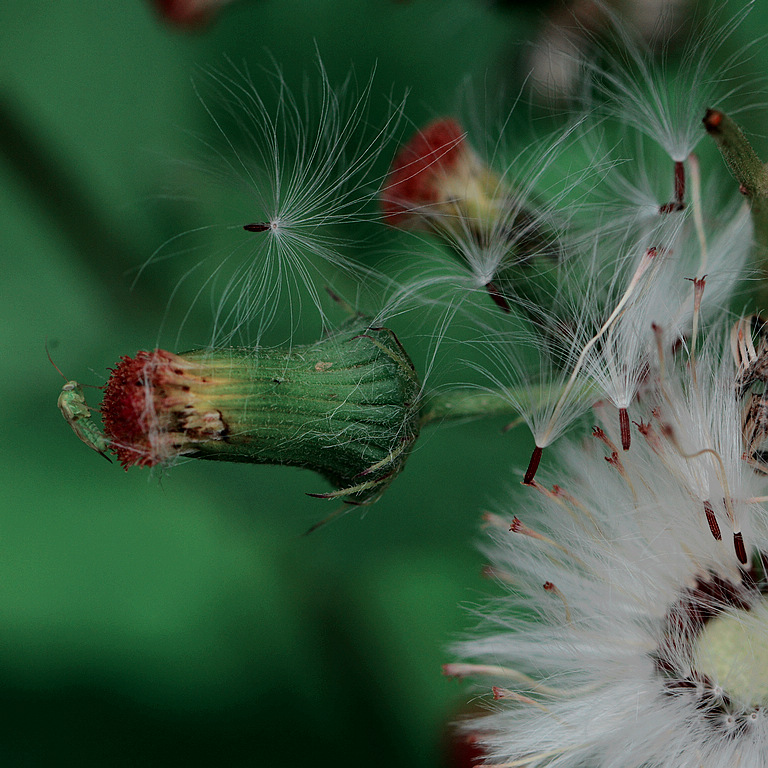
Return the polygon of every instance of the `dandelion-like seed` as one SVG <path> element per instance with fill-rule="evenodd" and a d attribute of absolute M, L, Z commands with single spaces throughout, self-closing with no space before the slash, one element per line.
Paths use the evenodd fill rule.
<path fill-rule="evenodd" d="M 672 185 L 672 199 L 660 205 L 660 213 L 677 213 L 687 206 L 687 160 L 703 137 L 698 121 L 706 108 L 731 98 L 740 90 L 737 84 L 728 85 L 730 72 L 748 56 L 749 48 L 724 56 L 720 55 L 735 31 L 748 15 L 753 3 L 749 2 L 730 19 L 716 13 L 697 20 L 676 60 L 674 75 L 668 68 L 666 55 L 659 57 L 637 36 L 636 32 L 614 16 L 611 26 L 612 46 L 598 45 L 603 61 L 583 60 L 582 64 L 588 77 L 587 102 L 622 126 L 629 126 L 661 147 L 673 162 Z"/>
<path fill-rule="evenodd" d="M 727 81 L 727 75 L 745 55 L 745 50 L 729 56 L 715 68 L 713 64 L 731 36 L 747 16 L 753 3 L 749 2 L 730 20 L 714 14 L 701 19 L 687 39 L 680 56 L 676 58 L 675 75 L 666 66 L 666 56 L 658 58 L 637 38 L 632 30 L 616 19 L 612 25 L 616 54 L 608 54 L 607 64 L 584 63 L 592 77 L 591 81 L 596 91 L 607 97 L 604 108 L 623 123 L 628 124 L 663 146 L 673 161 L 683 163 L 702 138 L 697 122 L 706 107 L 715 101 L 720 101 L 735 94 L 738 90 L 735 85 L 723 93 L 723 83 Z"/>
<path fill-rule="evenodd" d="M 376 166 L 397 125 L 403 104 L 387 102 L 377 126 L 369 111 L 373 76 L 359 88 L 352 74 L 339 85 L 333 85 L 319 59 L 316 88 L 306 82 L 300 98 L 289 89 L 279 69 L 257 73 L 235 69 L 210 72 L 208 83 L 216 95 L 211 99 L 199 97 L 214 126 L 214 138 L 204 140 L 207 156 L 197 165 L 208 178 L 214 178 L 224 187 L 230 201 L 223 224 L 202 223 L 199 228 L 166 242 L 142 268 L 142 273 L 154 262 L 168 257 L 179 244 L 211 235 L 217 237 L 215 248 L 206 242 L 204 258 L 186 271 L 174 294 L 185 281 L 204 275 L 193 302 L 210 292 L 213 311 L 211 347 L 233 343 L 261 343 L 265 333 L 288 311 L 291 332 L 313 313 L 327 327 L 323 289 L 330 286 L 341 296 L 352 286 L 377 284 L 380 276 L 347 253 L 351 241 L 361 239 L 361 224 L 377 217 L 375 202 L 380 180 Z M 196 252 L 201 246 L 193 245 L 184 250 Z"/>

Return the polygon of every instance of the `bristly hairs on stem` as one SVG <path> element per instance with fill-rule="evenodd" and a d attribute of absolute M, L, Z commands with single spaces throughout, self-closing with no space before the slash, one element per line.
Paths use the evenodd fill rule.
<path fill-rule="evenodd" d="M 288 307 L 291 334 L 310 305 L 324 328 L 328 325 L 322 288 L 329 285 L 340 295 L 375 283 L 378 273 L 344 253 L 350 242 L 361 237 L 356 225 L 377 218 L 373 204 L 379 185 L 377 161 L 395 133 L 405 101 L 386 100 L 386 115 L 374 126 L 369 115 L 374 72 L 360 87 L 351 72 L 339 86 L 333 85 L 318 53 L 315 78 L 307 78 L 300 93 L 291 91 L 278 64 L 254 74 L 244 66 L 210 71 L 205 79 L 216 95 L 210 99 L 194 88 L 219 138 L 201 139 L 209 156 L 197 164 L 199 169 L 225 186 L 228 194 L 223 224 L 205 226 L 169 240 L 150 257 L 138 274 L 157 261 L 169 257 L 168 251 L 190 235 L 212 233 L 222 237 L 219 247 L 206 246 L 206 256 L 187 270 L 174 291 L 175 295 L 185 280 L 202 275 L 192 306 L 209 290 L 213 309 L 212 347 L 233 343 L 258 344 Z"/>

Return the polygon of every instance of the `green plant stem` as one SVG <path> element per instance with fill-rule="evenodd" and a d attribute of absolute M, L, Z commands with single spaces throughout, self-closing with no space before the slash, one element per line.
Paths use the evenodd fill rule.
<path fill-rule="evenodd" d="M 453 421 L 501 416 L 514 418 L 520 416 L 521 412 L 513 403 L 513 400 L 534 410 L 550 400 L 556 400 L 560 394 L 554 386 L 550 385 L 532 385 L 518 388 L 513 397 L 503 391 L 475 390 L 460 389 L 430 394 L 423 399 L 420 411 L 420 426 L 447 421 Z M 580 395 L 587 397 L 591 394 L 596 399 L 600 396 L 597 388 L 587 383 L 580 383 L 578 387 Z"/>
<path fill-rule="evenodd" d="M 754 228 L 757 261 L 763 276 L 758 294 L 761 306 L 768 307 L 768 169 L 758 156 L 742 131 L 734 121 L 724 113 L 718 110 L 708 109 L 703 121 L 707 133 L 712 137 L 729 169 L 739 184 L 740 191 L 750 200 L 752 217 Z"/>
<path fill-rule="evenodd" d="M 507 399 L 500 393 L 480 391 L 455 390 L 427 396 L 422 404 L 420 420 L 421 426 L 433 423 L 445 421 L 497 416 L 517 417 L 520 411 Z"/>

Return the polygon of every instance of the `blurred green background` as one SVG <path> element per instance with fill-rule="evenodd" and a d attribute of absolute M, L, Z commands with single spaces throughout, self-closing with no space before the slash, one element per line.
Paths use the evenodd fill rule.
<path fill-rule="evenodd" d="M 231 62 L 283 67 L 289 84 L 315 69 L 315 45 L 335 82 L 353 66 L 363 78 L 377 66 L 373 110 L 385 110 L 386 95 L 409 89 L 407 118 L 417 125 L 453 109 L 465 76 L 473 75 L 493 93 L 504 82 L 515 97 L 520 44 L 532 40 L 542 12 L 472 0 L 242 0 L 212 24 L 190 32 L 169 27 L 141 0 L 5 0 L 0 6 L 0 240 L 2 244 L 0 380 L 5 424 L 0 483 L 0 765 L 440 766 L 444 726 L 471 697 L 465 687 L 440 675 L 449 642 L 474 621 L 465 608 L 490 591 L 476 547 L 479 513 L 517 479 L 508 469 L 526 461 L 532 442 L 525 431 L 502 435 L 497 424 L 466 424 L 431 431 L 422 437 L 404 473 L 380 502 L 302 538 L 302 532 L 334 508 L 304 493 L 328 489 L 323 480 L 307 472 L 280 468 L 187 462 L 166 474 L 112 467 L 74 438 L 55 406 L 62 379 L 46 359 L 45 344 L 66 376 L 100 386 L 119 356 L 154 346 L 167 304 L 184 266 L 173 259 L 129 290 L 136 270 L 167 238 L 215 219 L 222 192 L 197 187 L 194 204 L 165 199 L 170 178 L 190 155 L 189 132 L 206 136 L 214 131 L 192 85 L 203 71 Z M 207 341 L 208 306 L 202 301 L 185 324 L 181 348 Z M 163 324 L 173 339 L 185 307 L 182 296 Z M 760 10 L 754 21 L 765 29 L 766 12 Z M 766 68 L 760 53 L 750 65 Z"/>

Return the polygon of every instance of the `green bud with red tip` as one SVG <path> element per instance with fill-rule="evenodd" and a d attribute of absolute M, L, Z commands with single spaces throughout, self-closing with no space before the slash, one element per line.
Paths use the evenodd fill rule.
<path fill-rule="evenodd" d="M 420 384 L 412 362 L 392 331 L 370 325 L 359 315 L 314 344 L 280 349 L 235 348 L 195 350 L 178 355 L 162 350 L 137 353 L 135 357 L 123 357 L 107 383 L 101 410 L 110 446 L 124 467 L 167 464 L 182 456 L 225 461 L 288 465 L 312 469 L 327 478 L 338 489 L 321 497 L 342 498 L 351 503 L 365 504 L 374 502 L 403 468 L 420 428 L 419 411 Z"/>

